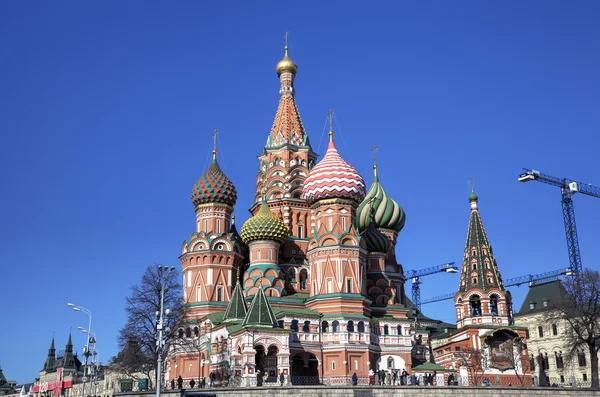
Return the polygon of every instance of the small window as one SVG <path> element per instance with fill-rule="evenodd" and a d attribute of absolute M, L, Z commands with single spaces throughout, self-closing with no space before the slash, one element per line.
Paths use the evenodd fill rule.
<path fill-rule="evenodd" d="M 552 324 L 552 332 L 553 336 L 557 336 L 558 334 L 558 332 L 556 324 Z"/>
<path fill-rule="evenodd" d="M 189 373 L 192 373 L 193 365 L 194 364 L 189 364 Z"/>
<path fill-rule="evenodd" d="M 294 319 L 291 323 L 290 328 L 291 329 L 294 331 L 298 332 L 298 320 Z"/>
<path fill-rule="evenodd" d="M 354 324 L 352 320 L 348 321 L 346 328 L 347 328 L 347 332 L 354 332 Z"/>
<path fill-rule="evenodd" d="M 473 278 L 473 282 L 471 283 L 476 284 L 477 284 L 477 278 Z"/>
<path fill-rule="evenodd" d="M 358 360 L 355 360 L 354 362 L 355 366 L 355 370 L 358 370 Z"/>
<path fill-rule="evenodd" d="M 310 332 L 310 321 L 305 321 L 303 327 L 303 332 L 307 333 Z"/>
<path fill-rule="evenodd" d="M 332 370 L 335 370 L 336 369 L 336 365 L 335 361 L 332 361 Z"/>
<path fill-rule="evenodd" d="M 282 329 L 284 328 L 284 320 L 278 320 L 278 327 Z"/>
<path fill-rule="evenodd" d="M 560 382 L 562 383 L 566 382 L 565 381 L 564 375 L 560 375 Z"/>
<path fill-rule="evenodd" d="M 583 381 L 587 381 L 588 379 L 587 378 L 587 374 L 583 373 L 585 374 L 582 374 Z"/>
<path fill-rule="evenodd" d="M 389 335 L 389 327 L 388 325 L 384 325 L 384 335 Z"/>
<path fill-rule="evenodd" d="M 535 308 L 535 304 L 533 302 L 529 304 L 529 309 L 532 310 Z"/>
<path fill-rule="evenodd" d="M 219 302 L 223 300 L 223 295 L 222 297 L 223 291 L 221 287 L 217 287 L 217 301 L 219 301 Z"/>
<path fill-rule="evenodd" d="M 473 264 L 472 267 L 473 270 L 477 270 L 477 264 Z"/>
<path fill-rule="evenodd" d="M 347 289 L 347 293 L 352 293 L 352 284 L 350 279 L 347 279 L 346 282 Z"/>
<path fill-rule="evenodd" d="M 543 328 L 544 327 L 540 326 L 538 328 L 538 334 L 540 338 L 544 336 Z"/>
<path fill-rule="evenodd" d="M 461 351 L 461 347 L 460 346 L 456 346 L 455 349 L 455 351 Z"/>
<path fill-rule="evenodd" d="M 548 302 L 549 301 L 545 300 L 543 302 L 543 307 L 547 307 L 548 306 Z"/>
<path fill-rule="evenodd" d="M 526 329 L 525 334 L 526 332 L 526 339 L 529 339 L 530 338 L 529 329 Z"/>

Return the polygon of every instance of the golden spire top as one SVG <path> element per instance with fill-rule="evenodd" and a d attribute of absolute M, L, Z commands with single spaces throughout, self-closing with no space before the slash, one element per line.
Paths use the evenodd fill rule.
<path fill-rule="evenodd" d="M 298 68 L 296 64 L 289 58 L 288 51 L 288 32 L 286 32 L 285 37 L 284 57 L 278 63 L 276 67 L 276 71 L 279 76 L 285 72 L 291 73 L 295 76 L 297 72 Z"/>
<path fill-rule="evenodd" d="M 213 133 L 213 144 L 212 157 L 213 161 L 216 161 L 217 147 L 216 149 L 217 144 L 216 142 L 218 129 L 215 129 Z"/>
<path fill-rule="evenodd" d="M 377 165 L 376 158 L 377 154 L 378 146 L 375 145 L 371 150 L 373 153 L 374 159 L 374 163 L 373 167 L 374 171 L 374 176 L 377 177 Z"/>
<path fill-rule="evenodd" d="M 329 142 L 333 142 L 333 138 L 334 134 L 333 129 L 333 115 L 334 111 L 335 110 L 331 109 L 330 110 L 328 113 L 330 127 L 329 136 Z"/>

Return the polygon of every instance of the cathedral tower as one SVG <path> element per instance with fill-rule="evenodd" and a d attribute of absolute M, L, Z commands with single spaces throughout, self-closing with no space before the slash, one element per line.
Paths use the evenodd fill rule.
<path fill-rule="evenodd" d="M 190 309 L 190 316 L 199 317 L 217 311 L 224 310 L 231 298 L 233 288 L 237 281 L 235 277 L 240 272 L 244 259 L 245 248 L 232 221 L 232 215 L 237 198 L 235 186 L 222 171 L 217 161 L 216 130 L 213 135 L 215 140 L 212 155 L 212 161 L 208 169 L 193 186 L 191 197 L 196 215 L 196 231 L 183 244 L 180 258 L 182 265 L 184 293 L 184 302 Z"/>
<path fill-rule="evenodd" d="M 509 325 L 513 322 L 511 314 L 512 308 L 510 294 L 505 288 L 495 259 L 491 245 L 484 228 L 478 208 L 478 197 L 473 190 L 469 196 L 471 210 L 459 288 L 455 298 L 455 302 L 458 328 L 471 324 L 478 325 Z"/>
<path fill-rule="evenodd" d="M 299 67 L 288 56 L 287 35 L 283 58 L 276 66 L 276 71 L 280 81 L 279 104 L 274 121 L 263 152 L 259 157 L 259 163 L 254 204 L 250 209 L 251 213 L 255 214 L 260 210 L 263 193 L 270 208 L 284 223 L 288 231 L 289 239 L 282 243 L 279 264 L 286 282 L 286 287 L 291 292 L 307 292 L 307 267 L 304 262 L 309 232 L 310 217 L 308 204 L 301 197 L 303 184 L 318 156 L 313 151 L 296 104 L 294 82 Z"/>
<path fill-rule="evenodd" d="M 365 196 L 365 185 L 363 179 L 357 171 L 340 156 L 335 146 L 332 125 L 333 112 L 330 112 L 330 127 L 328 148 L 324 157 L 311 171 L 304 184 L 303 196 L 311 206 L 311 222 L 312 236 L 309 241 L 307 254 L 310 265 L 310 295 L 314 300 L 309 304 L 313 309 L 327 313 L 358 313 L 362 315 L 365 309 L 362 295 L 366 295 L 364 262 L 365 251 L 360 248 L 358 235 L 354 226 L 356 221 L 356 209 Z M 348 299 L 361 301 L 361 305 L 348 304 Z"/>

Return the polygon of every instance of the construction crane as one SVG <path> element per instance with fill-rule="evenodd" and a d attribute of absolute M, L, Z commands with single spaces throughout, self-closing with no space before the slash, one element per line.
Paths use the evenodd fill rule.
<path fill-rule="evenodd" d="M 573 204 L 572 199 L 572 195 L 576 193 L 580 193 L 600 198 L 600 188 L 587 184 L 575 181 L 565 178 L 559 178 L 548 175 L 535 170 L 528 169 L 524 169 L 518 179 L 519 182 L 537 181 L 552 185 L 561 188 L 563 216 L 567 241 L 570 265 L 573 272 L 579 275 L 582 271 L 582 267 Z"/>
<path fill-rule="evenodd" d="M 527 282 L 531 286 L 537 284 L 555 280 L 562 276 L 571 276 L 575 274 L 571 268 L 566 268 L 533 275 L 526 275 L 508 279 L 504 283 L 505 288 L 513 286 L 519 286 Z M 422 305 L 455 298 L 456 292 L 455 292 L 429 298 L 421 302 Z"/>
<path fill-rule="evenodd" d="M 405 277 L 411 281 L 412 285 L 412 299 L 413 303 L 417 308 L 420 312 L 421 306 L 420 291 L 421 277 L 433 274 L 440 273 L 458 273 L 458 268 L 454 262 L 449 262 L 441 265 L 419 270 L 409 270 L 404 272 Z"/>

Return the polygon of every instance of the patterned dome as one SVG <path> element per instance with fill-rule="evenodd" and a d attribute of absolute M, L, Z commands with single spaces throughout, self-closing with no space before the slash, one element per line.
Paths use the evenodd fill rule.
<path fill-rule="evenodd" d="M 361 202 L 365 195 L 365 184 L 363 179 L 355 168 L 342 159 L 335 147 L 333 140 L 329 142 L 328 150 L 323 158 L 310 172 L 304 183 L 303 190 L 303 197 L 311 204 L 319 200 L 331 198 L 341 198 L 350 199 Z"/>
<path fill-rule="evenodd" d="M 264 199 L 259 210 L 256 214 L 244 223 L 241 230 L 241 236 L 244 242 L 248 244 L 253 241 L 260 240 L 270 240 L 277 241 L 281 243 L 285 241 L 288 236 L 288 230 L 283 221 L 276 216 L 270 209 Z"/>
<path fill-rule="evenodd" d="M 374 169 L 374 178 L 373 183 L 363 201 L 359 206 L 357 210 L 357 225 L 360 231 L 365 231 L 370 221 L 369 212 L 372 205 L 374 212 L 373 219 L 377 228 L 381 228 L 393 230 L 400 232 L 404 226 L 406 217 L 402 208 L 392 199 L 387 194 L 384 190 L 379 181 L 377 173 L 377 167 L 375 164 Z"/>
<path fill-rule="evenodd" d="M 191 198 L 194 206 L 210 203 L 222 203 L 227 204 L 233 207 L 235 205 L 237 198 L 236 188 L 227 176 L 222 171 L 217 163 L 216 158 L 213 153 L 213 160 L 207 171 L 201 176 L 195 184 L 192 191 Z"/>
<path fill-rule="evenodd" d="M 387 236 L 377 230 L 374 222 L 370 222 L 365 231 L 361 235 L 360 246 L 370 252 L 383 253 L 387 253 L 389 249 L 390 242 Z"/>

